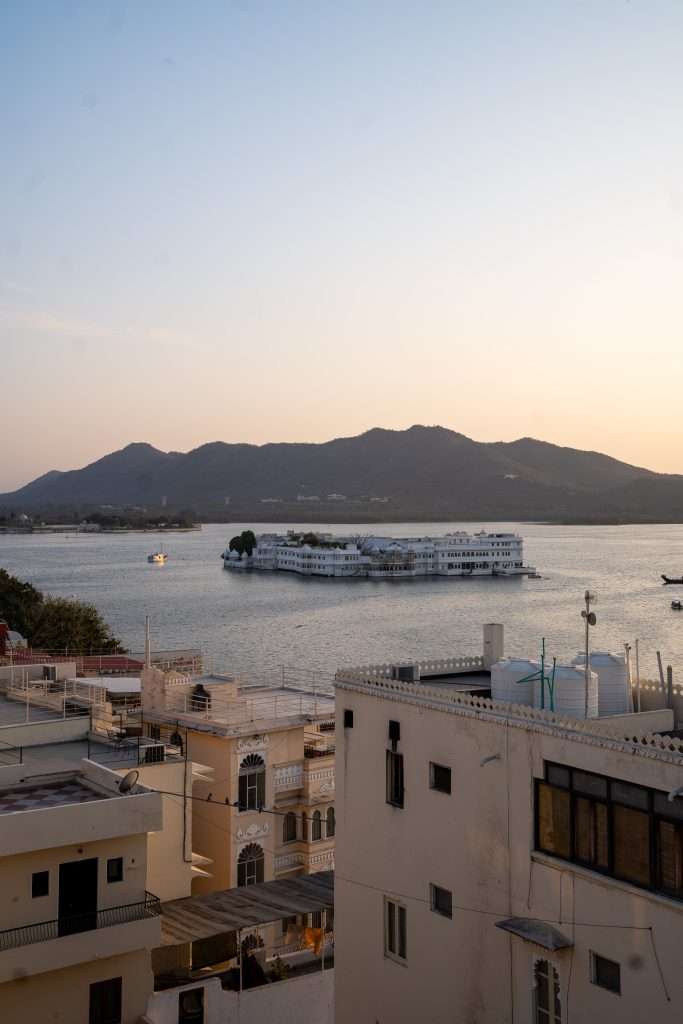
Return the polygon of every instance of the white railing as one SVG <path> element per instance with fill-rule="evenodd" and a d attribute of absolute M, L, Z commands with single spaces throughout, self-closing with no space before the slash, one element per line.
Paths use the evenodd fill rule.
<path fill-rule="evenodd" d="M 419 670 L 421 676 L 463 674 L 474 671 L 481 671 L 486 668 L 483 656 L 462 656 L 453 658 L 418 660 L 413 662 Z M 352 681 L 362 681 L 370 677 L 392 679 L 396 668 L 396 663 L 382 663 L 384 664 L 365 665 L 339 670 L 335 676 L 335 680 Z"/>
<path fill-rule="evenodd" d="M 231 699 L 218 697 L 209 689 L 210 701 L 191 692 L 166 694 L 165 711 L 220 722 L 232 728 L 256 722 L 263 723 L 287 718 L 310 717 L 320 717 L 329 718 L 333 711 L 332 697 L 272 691 L 249 697 L 247 688 Z"/>
<path fill-rule="evenodd" d="M 304 771 L 303 764 L 299 763 L 294 763 L 296 764 L 276 766 L 274 770 L 274 785 L 276 792 L 299 789 L 303 787 Z"/>

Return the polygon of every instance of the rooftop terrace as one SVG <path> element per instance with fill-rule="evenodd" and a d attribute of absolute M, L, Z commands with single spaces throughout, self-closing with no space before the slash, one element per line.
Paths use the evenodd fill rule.
<path fill-rule="evenodd" d="M 80 779 L 75 777 L 54 782 L 29 783 L 0 791 L 0 814 L 4 814 L 78 804 L 104 799 L 105 795 L 84 784 Z"/>

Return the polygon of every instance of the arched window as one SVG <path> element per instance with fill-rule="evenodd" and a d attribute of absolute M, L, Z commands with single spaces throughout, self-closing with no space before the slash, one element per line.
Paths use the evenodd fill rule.
<path fill-rule="evenodd" d="M 295 841 L 297 837 L 297 820 L 295 812 L 287 812 L 283 819 L 283 843 Z"/>
<path fill-rule="evenodd" d="M 262 757 L 256 754 L 249 754 L 241 763 L 239 771 L 239 810 L 256 810 L 265 804 L 265 763 Z"/>
<path fill-rule="evenodd" d="M 335 812 L 334 807 L 330 806 L 327 811 L 326 820 L 326 834 L 328 838 L 335 836 Z"/>
<path fill-rule="evenodd" d="M 560 989 L 559 975 L 557 970 L 548 960 L 537 960 L 534 967 L 534 1024 L 562 1024 L 561 1018 Z"/>
<path fill-rule="evenodd" d="M 250 843 L 241 850 L 238 859 L 238 886 L 242 887 L 258 883 L 263 882 L 264 878 L 264 852 L 261 846 L 255 843 Z"/>
<path fill-rule="evenodd" d="M 322 837 L 322 820 L 320 811 L 316 810 L 313 815 L 312 820 L 312 841 L 319 841 Z"/>

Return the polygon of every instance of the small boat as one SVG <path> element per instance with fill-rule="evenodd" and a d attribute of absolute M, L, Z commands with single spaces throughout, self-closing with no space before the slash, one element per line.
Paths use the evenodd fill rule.
<path fill-rule="evenodd" d="M 671 606 L 672 610 L 679 610 L 677 611 L 683 610 L 683 603 L 679 600 L 675 600 L 671 602 Z"/>
<path fill-rule="evenodd" d="M 165 564 L 168 556 L 163 550 L 163 545 L 160 550 L 149 555 L 148 555 L 147 559 L 148 563 L 159 564 Z"/>
<path fill-rule="evenodd" d="M 683 577 L 670 577 L 664 574 L 661 574 L 661 577 L 665 584 L 683 585 Z"/>

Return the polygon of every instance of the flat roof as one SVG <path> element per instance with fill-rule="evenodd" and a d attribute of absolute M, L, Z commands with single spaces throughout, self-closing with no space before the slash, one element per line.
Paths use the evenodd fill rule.
<path fill-rule="evenodd" d="M 161 904 L 162 946 L 176 945 L 228 932 L 270 923 L 300 914 L 317 912 L 334 906 L 334 871 L 324 871 L 313 874 L 278 880 L 171 901 Z"/>
<path fill-rule="evenodd" d="M 90 802 L 107 798 L 106 796 L 83 784 L 79 779 L 75 778 L 57 781 L 19 785 L 0 792 L 0 814 L 8 814 Z"/>

